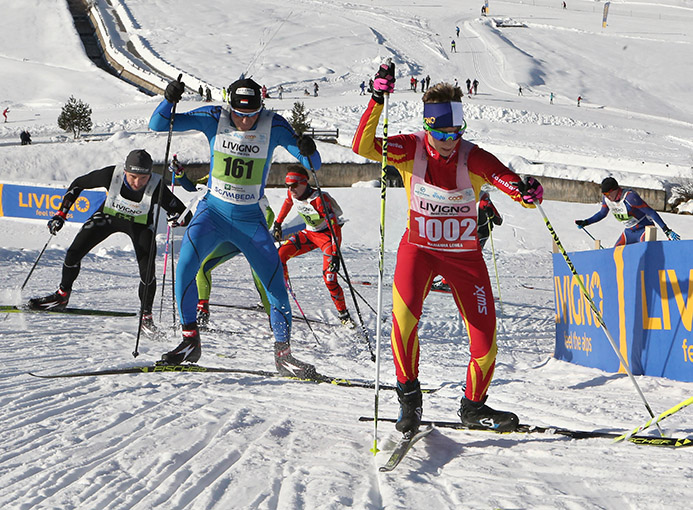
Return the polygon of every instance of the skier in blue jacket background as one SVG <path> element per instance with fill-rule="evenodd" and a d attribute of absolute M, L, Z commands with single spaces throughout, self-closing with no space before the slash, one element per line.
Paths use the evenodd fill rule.
<path fill-rule="evenodd" d="M 659 214 L 645 203 L 635 191 L 621 188 L 615 178 L 609 177 L 601 182 L 602 202 L 600 210 L 590 218 L 583 220 L 575 220 L 576 225 L 581 228 L 602 220 L 611 211 L 616 219 L 622 222 L 625 227 L 624 231 L 618 239 L 615 246 L 629 244 L 644 241 L 645 227 L 657 224 L 663 231 L 669 240 L 679 240 L 680 236 L 666 225 Z"/>

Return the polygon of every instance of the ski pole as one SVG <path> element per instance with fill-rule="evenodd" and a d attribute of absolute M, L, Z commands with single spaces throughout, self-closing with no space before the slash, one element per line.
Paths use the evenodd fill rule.
<path fill-rule="evenodd" d="M 149 283 L 152 278 L 153 268 L 156 252 L 156 235 L 161 209 L 161 204 L 163 197 L 163 191 L 165 187 L 162 181 L 159 185 L 159 191 L 154 222 L 152 230 L 152 238 L 146 274 L 145 290 L 140 305 L 139 320 L 135 346 L 132 356 L 136 358 L 139 354 L 138 351 L 142 328 L 142 316 L 144 312 L 144 305 L 147 300 L 150 288 Z M 174 103 L 171 111 L 164 162 L 164 169 L 168 166 L 169 162 L 168 160 L 170 151 L 176 108 L 178 103 Z M 182 79 L 182 72 L 177 79 L 179 83 Z"/>
<path fill-rule="evenodd" d="M 580 230 L 584 231 L 593 241 L 597 241 L 597 239 L 595 238 L 587 231 L 585 227 L 580 228 Z M 600 249 L 604 249 L 600 242 L 599 247 Z"/>
<path fill-rule="evenodd" d="M 314 179 L 316 188 L 320 199 L 323 205 L 325 212 L 326 221 L 339 259 L 346 278 L 346 281 L 350 290 L 355 309 L 360 322 L 362 331 L 371 355 L 371 360 L 375 362 L 375 356 L 372 349 L 368 332 L 363 320 L 354 291 L 353 287 L 349 279 L 348 273 L 344 259 L 341 252 L 340 243 L 336 236 L 332 223 L 332 211 L 325 199 L 318 181 L 316 173 L 313 167 L 312 161 L 308 158 L 310 169 Z"/>
<path fill-rule="evenodd" d="M 170 241 L 172 230 L 171 226 L 167 224 L 167 233 L 165 247 L 162 281 L 159 320 L 160 322 L 162 320 L 162 316 L 164 296 L 166 277 L 169 248 L 172 243 Z M 175 183 L 175 173 L 172 172 L 171 181 L 171 192 L 174 193 Z M 173 162 L 177 162 L 177 155 L 173 154 Z M 173 305 L 174 311 L 174 325 L 175 323 L 175 304 Z M 173 258 L 172 261 L 172 274 L 174 270 Z M 173 295 L 174 304 L 175 302 L 175 295 Z"/>
<path fill-rule="evenodd" d="M 623 357 L 618 348 L 603 319 L 602 315 L 587 290 L 579 274 L 576 270 L 568 254 L 562 245 L 558 236 L 540 204 L 535 204 L 542 216 L 547 227 L 573 275 L 576 279 L 583 294 L 586 299 L 620 362 L 638 393 L 651 417 L 656 418 L 642 391 L 636 381 L 626 361 Z M 664 436 L 663 432 L 659 426 L 655 421 L 660 436 Z"/>
<path fill-rule="evenodd" d="M 289 280 L 288 279 L 284 282 L 288 291 L 292 297 L 296 305 L 306 324 L 313 335 L 315 339 L 317 344 L 320 345 L 320 342 L 310 323 L 302 309 L 292 288 Z"/>
<path fill-rule="evenodd" d="M 376 334 L 376 350 L 374 394 L 374 428 L 373 445 L 371 452 L 375 455 L 379 452 L 377 444 L 378 440 L 378 416 L 380 381 L 380 351 L 382 331 L 383 297 L 384 252 L 385 248 L 385 223 L 386 201 L 387 179 L 387 163 L 389 111 L 389 92 L 384 93 L 384 109 L 383 128 L 382 147 L 381 151 L 382 157 L 380 192 L 381 196 L 380 205 L 380 236 L 377 305 Z M 391 65 L 391 59 L 387 59 L 387 64 Z"/>
<path fill-rule="evenodd" d="M 34 270 L 45 251 L 51 239 L 54 234 L 50 234 L 50 235 L 43 248 L 40 252 L 33 265 L 22 285 L 20 289 L 21 292 L 25 287 L 29 280 Z"/>
<path fill-rule="evenodd" d="M 627 433 L 616 438 L 613 442 L 617 442 L 630 439 L 634 435 L 648 428 L 652 425 L 658 423 L 669 416 L 692 404 L 693 404 L 693 397 L 690 397 L 685 400 L 677 404 L 659 415 L 655 418 L 651 418 L 650 420 Z"/>
<path fill-rule="evenodd" d="M 356 291 L 354 287 L 353 291 L 356 295 L 358 297 L 368 306 L 373 313 L 377 313 L 377 311 L 373 306 L 369 304 L 367 300 L 357 291 Z M 348 284 L 352 283 L 344 277 L 341 273 L 337 272 L 337 275 Z"/>
<path fill-rule="evenodd" d="M 501 295 L 501 291 L 499 282 L 499 278 L 496 260 L 495 250 L 493 236 L 492 232 L 492 228 L 489 228 L 489 237 L 491 242 L 492 252 L 492 256 L 494 267 L 497 286 L 501 315 L 503 315 L 503 304 Z"/>

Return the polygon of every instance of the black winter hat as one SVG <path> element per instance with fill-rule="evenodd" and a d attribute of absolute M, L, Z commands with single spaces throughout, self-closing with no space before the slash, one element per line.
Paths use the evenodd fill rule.
<path fill-rule="evenodd" d="M 232 108 L 239 109 L 249 109 L 256 110 L 262 108 L 262 101 L 261 88 L 253 79 L 240 79 L 230 85 L 230 104 Z"/>
<path fill-rule="evenodd" d="M 619 187 L 618 183 L 615 179 L 611 177 L 607 177 L 602 181 L 601 186 L 601 192 L 603 193 L 607 193 L 616 189 Z"/>
<path fill-rule="evenodd" d="M 151 174 L 152 168 L 152 158 L 144 149 L 138 149 L 130 152 L 126 159 L 125 166 L 125 171 L 136 174 Z"/>

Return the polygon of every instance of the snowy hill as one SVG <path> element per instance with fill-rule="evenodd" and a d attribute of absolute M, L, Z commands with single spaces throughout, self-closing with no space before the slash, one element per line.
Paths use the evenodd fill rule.
<path fill-rule="evenodd" d="M 1 379 L 0 506 L 15 509 L 299 509 L 521 508 L 532 509 L 689 508 L 693 492 L 690 486 L 690 451 L 610 444 L 606 439 L 571 440 L 551 435 L 498 435 L 438 429 L 416 446 L 392 475 L 377 472 L 387 453 L 372 455 L 373 427 L 357 418 L 373 415 L 373 391 L 231 374 L 152 374 L 44 380 L 26 374 L 126 366 L 151 362 L 178 343 L 167 284 L 160 323 L 169 333 L 165 341 L 142 340 L 135 360 L 136 319 L 10 314 L 0 317 L 1 352 L 6 360 Z M 287 112 L 296 100 L 305 101 L 315 127 L 339 127 L 343 147 L 319 143 L 325 161 L 362 161 L 347 148 L 366 101 L 357 88 L 386 56 L 395 59 L 399 76 L 390 111 L 390 132 L 420 129 L 420 93 L 407 90 L 410 76 L 480 81 L 479 93 L 465 101 L 469 138 L 507 161 L 518 155 L 544 164 L 544 174 L 598 182 L 610 173 L 626 184 L 661 189 L 690 178 L 693 154 L 690 90 L 692 0 L 611 2 L 608 28 L 601 28 L 602 2 L 571 0 L 564 11 L 556 1 L 491 1 L 489 17 L 479 17 L 480 3 L 438 2 L 271 0 L 190 3 L 179 0 L 119 0 L 133 16 L 140 36 L 164 59 L 221 87 L 245 72 L 273 89 L 282 83 L 286 99 L 269 99 L 269 107 Z M 149 98 L 95 67 L 83 54 L 64 1 L 29 0 L 3 7 L 0 95 L 9 122 L 0 124 L 1 182 L 66 184 L 89 170 L 118 162 L 134 147 L 144 147 L 161 162 L 166 136 L 147 132 L 147 121 L 160 98 Z M 494 288 L 497 266 L 498 360 L 488 404 L 516 412 L 523 423 L 620 432 L 647 420 L 647 413 L 628 378 L 551 359 L 555 337 L 550 236 L 540 216 L 496 193 L 492 197 L 506 220 L 494 233 L 495 264 L 488 245 L 485 253 Z M 375 370 L 362 343 L 340 325 L 318 273 L 319 257 L 311 253 L 288 263 L 297 297 L 306 314 L 327 324 L 312 323 L 318 342 L 302 320 L 294 321 L 294 352 L 328 375 L 370 381 Z M 439 390 L 424 397 L 424 418 L 455 420 L 468 357 L 467 337 L 450 296 L 433 293 L 427 299 L 420 329 L 422 385 Z M 44 222 L 0 218 L 1 294 L 6 305 L 56 290 L 65 250 L 80 226 L 69 223 L 51 242 L 23 292 L 18 290 L 49 237 Z M 114 236 L 86 257 L 71 300 L 73 306 L 136 311 L 137 272 L 132 248 L 126 236 Z M 271 334 L 262 313 L 219 306 L 211 309 L 215 331 L 204 334 L 202 365 L 272 370 Z M 345 211 L 344 253 L 352 280 L 376 283 L 380 193 L 371 187 L 330 190 Z M 239 257 L 216 269 L 211 301 L 221 304 L 256 304 L 246 260 Z M 544 208 L 568 250 L 588 250 L 593 242 L 572 223 L 597 211 L 595 204 L 546 203 Z M 91 141 L 69 141 L 55 123 L 61 107 L 71 94 L 92 106 L 95 125 Z M 693 394 L 693 385 L 654 377 L 636 378 L 654 411 L 661 412 Z M 385 282 L 391 283 L 396 247 L 404 227 L 403 190 L 389 190 L 387 198 Z M 175 134 L 172 148 L 185 161 L 205 161 L 209 149 L 201 135 Z M 375 332 L 376 286 L 354 285 L 368 331 Z M 662 422 L 666 432 L 678 436 L 693 435 L 690 408 Z M 381 375 L 383 383 L 394 384 L 388 321 L 383 327 Z M 589 230 L 611 246 L 621 229 L 611 217 Z M 663 215 L 666 222 L 685 239 L 693 239 L 690 216 Z M 399 409 L 393 391 L 380 392 L 380 416 L 394 417 Z M 379 425 L 380 450 L 388 451 L 397 435 L 390 424 Z M 18 132 L 29 128 L 35 144 L 18 147 Z M 520 21 L 526 28 L 498 28 L 496 20 Z M 276 210 L 285 191 L 276 189 L 267 193 Z M 320 97 L 302 96 L 316 81 L 320 86 Z M 200 105 L 192 94 L 179 107 L 183 110 Z M 384 290 L 384 310 L 391 306 L 390 287 Z M 161 284 L 162 257 L 157 272 Z"/>

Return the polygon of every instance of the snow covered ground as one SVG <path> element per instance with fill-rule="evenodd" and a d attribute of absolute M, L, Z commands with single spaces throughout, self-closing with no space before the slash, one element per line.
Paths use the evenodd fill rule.
<path fill-rule="evenodd" d="M 132 357 L 137 329 L 135 319 L 11 314 L 0 317 L 0 349 L 6 364 L 0 378 L 0 506 L 15 509 L 222 509 L 453 508 L 556 509 L 689 508 L 692 496 L 689 452 L 611 443 L 602 439 L 573 441 L 548 435 L 493 435 L 481 432 L 435 431 L 417 446 L 392 475 L 377 472 L 387 454 L 372 455 L 373 427 L 357 418 L 373 415 L 372 391 L 246 376 L 203 374 L 140 375 L 58 380 L 33 379 L 27 372 L 106 368 L 153 361 L 178 343 L 167 285 L 160 324 L 170 329 L 167 341 L 141 340 L 138 359 Z M 662 189 L 691 178 L 693 110 L 690 89 L 692 0 L 612 2 L 608 28 L 601 28 L 602 2 L 571 0 L 564 11 L 556 1 L 491 2 L 488 18 L 479 17 L 480 2 L 437 2 L 280 0 L 233 1 L 233 7 L 206 0 L 191 4 L 178 0 L 122 0 L 140 28 L 138 34 L 164 59 L 221 87 L 245 71 L 272 89 L 282 83 L 285 100 L 268 100 L 268 106 L 287 112 L 296 100 L 305 101 L 315 127 L 339 127 L 342 145 L 318 144 L 325 162 L 360 161 L 347 147 L 367 98 L 359 96 L 358 84 L 372 75 L 380 59 L 393 56 L 398 70 L 398 90 L 392 97 L 390 132 L 416 130 L 420 121 L 420 94 L 408 91 L 409 75 L 431 76 L 432 81 L 480 79 L 479 94 L 465 101 L 470 138 L 507 161 L 518 155 L 543 163 L 543 174 L 596 181 L 610 174 L 627 184 Z M 67 183 L 80 174 L 122 160 L 130 149 L 143 146 L 160 162 L 164 157 L 166 136 L 147 132 L 148 117 L 160 99 L 147 97 L 94 67 L 85 56 L 62 0 L 29 0 L 3 7 L 0 91 L 2 109 L 9 106 L 8 124 L 0 123 L 1 182 L 36 184 Z M 525 210 L 497 193 L 492 195 L 506 222 L 493 232 L 500 291 L 497 369 L 488 404 L 516 412 L 523 423 L 622 432 L 646 420 L 648 414 L 627 378 L 553 360 L 554 316 L 550 237 L 538 212 Z M 319 258 L 311 253 L 289 264 L 298 300 L 307 315 L 331 324 L 313 324 L 319 344 L 303 322 L 294 322 L 294 352 L 328 374 L 372 381 L 375 369 L 362 345 L 340 325 L 316 269 Z M 430 419 L 455 419 L 468 356 L 466 336 L 449 295 L 433 293 L 427 300 L 421 327 L 421 384 L 441 389 L 424 397 L 424 416 Z M 49 236 L 44 222 L 0 218 L 1 302 L 9 304 L 56 290 L 65 250 L 79 226 L 68 224 L 51 242 L 21 296 L 19 288 Z M 71 301 L 73 306 L 136 311 L 137 268 L 126 236 L 114 236 L 86 258 Z M 214 332 L 203 335 L 203 365 L 272 370 L 271 334 L 261 313 L 213 306 Z M 330 189 L 345 210 L 344 255 L 353 281 L 377 281 L 379 194 L 375 188 Z M 216 270 L 212 301 L 221 304 L 256 303 L 246 260 L 239 257 Z M 545 210 L 568 250 L 588 250 L 593 242 L 572 223 L 597 211 L 595 204 L 545 203 Z M 92 141 L 70 141 L 55 125 L 61 107 L 70 95 L 89 102 L 94 112 Z M 636 378 L 656 413 L 692 395 L 693 384 L 652 377 Z M 390 282 L 405 209 L 402 190 L 390 190 L 387 197 L 386 282 Z M 209 149 L 201 135 L 176 134 L 172 148 L 183 161 L 205 161 Z M 665 431 L 677 436 L 693 434 L 690 409 L 664 421 Z M 383 328 L 382 382 L 395 383 L 386 323 Z M 589 230 L 610 246 L 620 228 L 610 217 Z M 687 240 L 693 239 L 690 216 L 663 215 L 666 222 Z M 398 408 L 394 392 L 381 392 L 380 415 L 395 416 Z M 390 424 L 379 426 L 380 448 L 386 453 L 396 435 Z M 371 306 L 377 305 L 375 286 L 354 286 Z M 359 299 L 366 326 L 375 332 L 375 314 Z M 527 28 L 497 29 L 494 19 L 521 21 Z M 34 145 L 17 146 L 20 130 L 30 129 Z M 321 86 L 319 98 L 302 96 L 315 81 Z M 270 202 L 277 208 L 285 191 L 269 190 Z M 489 246 L 485 252 L 494 285 L 495 274 Z M 192 94 L 179 108 L 198 106 Z M 384 293 L 386 311 L 392 302 L 388 287 Z M 455 37 L 458 53 L 448 51 Z"/>

